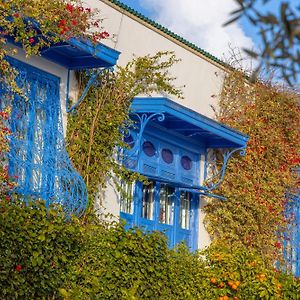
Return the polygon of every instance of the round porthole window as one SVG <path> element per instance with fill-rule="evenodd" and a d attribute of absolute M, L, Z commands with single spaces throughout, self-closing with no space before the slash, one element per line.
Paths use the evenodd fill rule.
<path fill-rule="evenodd" d="M 168 164 L 171 164 L 172 163 L 174 158 L 173 153 L 170 149 L 162 149 L 161 153 L 163 161 Z"/>
<path fill-rule="evenodd" d="M 132 149 L 134 145 L 134 143 L 135 143 L 133 138 L 131 134 L 127 135 L 124 137 L 124 141 L 127 145 L 128 143 L 129 148 Z"/>
<path fill-rule="evenodd" d="M 152 157 L 154 156 L 156 151 L 154 146 L 150 141 L 146 141 L 144 142 L 142 147 L 143 151 L 147 156 Z"/>
<path fill-rule="evenodd" d="M 192 166 L 192 161 L 190 157 L 186 156 L 182 156 L 181 161 L 181 165 L 183 169 L 187 170 L 191 170 Z"/>

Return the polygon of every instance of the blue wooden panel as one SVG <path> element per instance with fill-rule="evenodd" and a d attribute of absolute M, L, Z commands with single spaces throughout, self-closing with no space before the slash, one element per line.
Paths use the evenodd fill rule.
<path fill-rule="evenodd" d="M 133 228 L 134 226 L 134 218 L 133 214 L 129 214 L 121 212 L 120 215 L 120 216 L 124 221 L 125 219 L 126 225 L 125 223 L 125 227 L 128 231 L 129 228 Z"/>
<path fill-rule="evenodd" d="M 123 164 L 130 169 L 134 170 L 146 175 L 152 176 L 156 176 L 167 179 L 169 181 L 180 182 L 189 185 L 197 185 L 199 182 L 200 166 L 199 162 L 200 156 L 204 149 L 198 149 L 197 153 L 174 144 L 172 142 L 174 138 L 169 137 L 168 141 L 153 137 L 150 132 L 146 132 L 141 141 L 139 155 L 126 156 L 130 150 L 124 150 L 124 155 Z M 155 149 L 155 153 L 149 153 L 152 155 L 147 154 L 143 148 L 144 143 L 151 143 Z M 163 155 L 166 150 L 172 153 L 173 161 L 170 163 L 166 162 Z M 190 159 L 191 163 L 190 169 L 182 163 L 182 159 Z M 136 133 L 131 130 L 132 137 L 136 137 Z M 178 139 L 176 139 L 177 143 Z"/>
<path fill-rule="evenodd" d="M 165 234 L 167 238 L 168 244 L 168 245 L 170 248 L 174 247 L 176 243 L 175 240 L 174 232 L 175 230 L 174 228 L 175 226 L 159 223 L 158 222 L 157 229 L 155 229 Z"/>
<path fill-rule="evenodd" d="M 179 228 L 176 235 L 176 240 L 175 242 L 176 244 L 184 242 L 191 250 L 191 230 L 187 230 Z"/>

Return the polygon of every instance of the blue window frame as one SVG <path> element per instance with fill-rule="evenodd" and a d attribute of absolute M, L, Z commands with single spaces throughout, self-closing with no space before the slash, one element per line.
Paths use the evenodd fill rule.
<path fill-rule="evenodd" d="M 58 77 L 21 62 L 14 59 L 10 59 L 10 63 L 18 70 L 17 84 L 23 91 L 25 97 L 15 94 L 12 98 L 3 87 L 1 91 L 1 110 L 10 105 L 11 109 L 11 118 L 9 123 L 12 134 L 10 142 L 9 169 L 9 174 L 17 178 L 17 191 L 24 195 L 34 195 L 42 198 L 47 199 L 47 195 L 53 194 L 55 183 L 54 173 L 51 171 L 52 167 L 49 163 L 54 165 L 56 161 L 56 147 L 54 146 L 57 140 L 60 104 L 59 99 L 59 91 L 60 81 Z M 52 151 L 49 151 L 49 145 L 53 145 Z"/>
<path fill-rule="evenodd" d="M 163 232 L 167 236 L 169 246 L 174 247 L 177 243 L 184 242 L 192 250 L 197 250 L 198 234 L 198 218 L 199 196 L 190 192 L 184 191 L 173 185 L 151 180 L 147 185 L 140 182 L 136 182 L 134 190 L 132 190 L 133 199 L 133 210 L 131 214 L 128 210 L 124 210 L 123 206 L 124 200 L 121 199 L 121 218 L 125 220 L 127 228 L 138 226 L 148 232 L 156 230 Z"/>
<path fill-rule="evenodd" d="M 201 149 L 196 150 L 176 137 L 159 132 L 148 131 L 144 134 L 140 143 L 141 149 L 139 157 L 135 164 L 129 162 L 125 159 L 125 166 L 131 169 L 139 172 L 149 177 L 149 184 L 136 183 L 135 189 L 131 191 L 133 211 L 130 213 L 128 209 L 124 209 L 124 204 L 129 202 L 125 199 L 120 198 L 121 210 L 121 218 L 126 219 L 127 227 L 138 226 L 149 232 L 156 230 L 164 232 L 168 239 L 170 248 L 181 242 L 185 242 L 191 250 L 197 249 L 198 227 L 198 200 L 199 196 L 190 192 L 182 191 L 179 186 L 188 186 L 199 183 L 200 166 L 199 161 Z M 134 143 L 137 135 L 134 131 L 130 131 L 128 135 L 132 137 L 131 143 Z M 129 189 L 126 186 L 125 191 Z"/>
<path fill-rule="evenodd" d="M 147 220 L 154 220 L 154 200 L 155 196 L 154 194 L 155 182 L 149 182 L 151 183 L 147 185 L 143 185 L 142 196 L 141 214 L 141 218 Z"/>
<path fill-rule="evenodd" d="M 65 148 L 64 135 L 60 104 L 60 79 L 53 75 L 42 70 L 12 58 L 8 58 L 9 62 L 18 72 L 16 79 L 17 86 L 23 91 L 23 95 L 13 94 L 7 86 L 0 86 L 0 109 L 11 108 L 11 116 L 7 123 L 12 133 L 10 140 L 10 150 L 8 154 L 8 170 L 10 175 L 16 177 L 17 184 L 15 191 L 24 196 L 31 196 L 45 200 L 47 206 L 53 203 L 61 204 L 67 213 L 81 214 L 86 207 L 88 199 L 86 187 L 82 178 L 74 169 Z"/>
<path fill-rule="evenodd" d="M 295 276 L 300 277 L 300 189 L 299 187 L 294 190 L 287 193 L 286 198 L 287 196 L 287 204 L 285 208 L 285 212 L 286 216 L 290 221 L 288 225 L 284 234 L 285 239 L 283 245 L 283 251 L 286 262 L 286 266 Z M 295 170 L 296 174 L 300 177 L 300 168 Z"/>

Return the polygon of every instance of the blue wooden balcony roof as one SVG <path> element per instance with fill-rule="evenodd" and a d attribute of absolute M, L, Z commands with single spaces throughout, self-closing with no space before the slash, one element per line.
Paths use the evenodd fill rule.
<path fill-rule="evenodd" d="M 87 40 L 79 40 L 71 37 L 68 41 L 55 44 L 53 44 L 49 47 L 41 49 L 41 55 L 45 58 L 66 68 L 70 70 L 80 70 L 93 68 L 108 67 L 113 67 L 116 63 L 119 57 L 120 52 L 102 44 L 94 44 Z M 15 43 L 13 37 L 6 36 L 8 42 L 20 47 L 21 47 L 21 44 Z"/>
<path fill-rule="evenodd" d="M 111 67 L 115 65 L 119 57 L 120 52 L 102 44 L 94 44 L 88 41 L 82 41 L 72 38 L 66 42 L 61 43 L 52 45 L 52 46 L 41 51 L 41 55 L 45 58 L 65 67 L 71 70 L 76 70 L 93 68 L 106 67 Z"/>
<path fill-rule="evenodd" d="M 165 130 L 169 130 L 192 140 L 196 143 L 205 144 L 207 148 L 236 148 L 245 147 L 249 138 L 248 136 L 238 131 L 183 106 L 166 98 L 158 98 L 150 97 L 144 98 L 134 98 L 131 105 L 131 113 L 164 113 L 165 119 L 161 122 L 152 119 L 151 124 L 158 128 L 162 128 Z"/>

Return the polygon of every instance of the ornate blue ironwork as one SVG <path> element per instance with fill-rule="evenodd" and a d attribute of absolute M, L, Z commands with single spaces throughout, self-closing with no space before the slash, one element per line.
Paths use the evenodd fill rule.
<path fill-rule="evenodd" d="M 33 198 L 45 200 L 48 207 L 51 204 L 59 204 L 63 206 L 68 215 L 72 213 L 79 215 L 84 211 L 87 205 L 88 197 L 86 186 L 83 180 L 73 167 L 65 147 L 60 101 L 60 81 L 58 77 L 26 64 L 14 59 L 9 58 L 10 63 L 17 69 L 18 75 L 16 81 L 19 87 L 23 90 L 24 96 L 14 95 L 9 91 L 9 87 L 0 86 L 0 105 L 1 111 L 7 107 L 11 107 L 11 117 L 9 121 L 9 126 L 12 133 L 10 140 L 10 151 L 8 154 L 8 166 L 9 174 L 15 178 L 17 183 L 16 192 L 24 196 L 23 199 L 26 200 L 26 196 L 32 196 Z"/>
<path fill-rule="evenodd" d="M 207 187 L 206 191 L 211 191 L 217 188 L 222 182 L 224 178 L 227 166 L 228 161 L 232 156 L 234 153 L 239 152 L 242 157 L 246 154 L 246 149 L 245 147 L 241 147 L 231 150 L 232 151 L 227 151 L 223 153 L 223 162 L 222 166 L 219 171 L 214 172 L 210 178 L 206 179 Z M 210 165 L 211 167 L 216 168 L 217 167 L 217 163 L 218 162 L 214 161 L 209 165 L 207 165 L 207 169 Z M 217 182 L 214 181 L 218 180 L 217 181 Z"/>
<path fill-rule="evenodd" d="M 136 136 L 134 145 L 131 149 L 127 149 L 124 153 L 122 159 L 125 166 L 132 169 L 136 167 L 139 163 L 139 158 L 142 146 L 143 134 L 147 125 L 151 120 L 155 120 L 156 118 L 159 122 L 163 122 L 165 120 L 165 116 L 164 113 L 149 113 L 151 114 L 143 113 L 141 114 L 135 113 L 131 116 L 136 116 L 138 120 L 135 124 L 135 125 L 138 129 Z M 128 131 L 125 135 L 126 137 L 126 134 L 129 136 L 131 131 L 129 129 Z"/>

